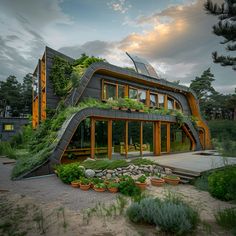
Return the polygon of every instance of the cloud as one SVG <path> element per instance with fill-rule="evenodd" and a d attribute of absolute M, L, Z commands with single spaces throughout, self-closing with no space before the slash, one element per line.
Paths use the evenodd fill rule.
<path fill-rule="evenodd" d="M 123 14 L 127 13 L 130 8 L 132 7 L 131 4 L 130 4 L 125 0 L 114 0 L 112 1 L 107 3 L 107 4 L 109 7 L 110 8 L 113 10 L 117 12 L 119 12 Z"/>
<path fill-rule="evenodd" d="M 45 37 L 47 37 L 46 33 L 50 28 L 55 27 L 59 24 L 71 24 L 71 21 L 69 17 L 63 13 L 59 5 L 59 1 L 53 0 L 48 1 L 46 0 L 37 1 L 27 0 L 16 1 L 12 0 L 1 0 L 0 19 L 1 36 L 0 41 L 0 80 L 4 80 L 10 74 L 14 74 L 21 80 L 25 74 L 33 71 L 37 63 L 37 59 L 41 57 L 46 43 Z"/>

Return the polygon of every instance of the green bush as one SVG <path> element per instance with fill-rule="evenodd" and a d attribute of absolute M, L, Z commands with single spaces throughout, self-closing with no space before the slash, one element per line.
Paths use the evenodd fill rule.
<path fill-rule="evenodd" d="M 69 184 L 73 181 L 79 179 L 84 176 L 84 168 L 82 167 L 77 163 L 73 163 L 69 164 L 59 165 L 56 169 L 58 173 L 59 178 L 63 181 L 62 182 Z"/>
<path fill-rule="evenodd" d="M 215 218 L 217 223 L 218 224 L 222 227 L 229 230 L 234 229 L 232 230 L 236 231 L 236 208 L 230 208 L 228 209 L 220 210 L 215 214 Z"/>
<path fill-rule="evenodd" d="M 147 223 L 153 225 L 153 224 L 159 227 L 162 231 L 170 233 L 174 233 L 176 235 L 182 235 L 190 232 L 195 229 L 199 221 L 199 216 L 197 211 L 181 200 L 174 198 L 166 198 L 163 200 L 151 198 L 143 198 L 139 203 L 133 202 L 127 210 L 127 215 L 130 220 L 135 223 Z"/>
<path fill-rule="evenodd" d="M 137 158 L 130 161 L 130 163 L 131 163 L 138 166 L 141 165 L 153 165 L 158 164 L 153 161 L 145 158 Z"/>
<path fill-rule="evenodd" d="M 134 196 L 139 195 L 141 194 L 141 190 L 135 185 L 135 181 L 129 176 L 122 176 L 121 180 L 119 184 L 119 191 L 123 194 L 127 196 Z"/>
<path fill-rule="evenodd" d="M 203 174 L 203 175 L 197 178 L 194 182 L 194 186 L 198 189 L 204 191 L 208 191 L 208 178 L 209 174 Z"/>
<path fill-rule="evenodd" d="M 10 158 L 15 159 L 17 158 L 15 150 L 12 148 L 9 142 L 0 142 L 0 155 L 6 156 L 6 157 Z"/>
<path fill-rule="evenodd" d="M 208 179 L 209 191 L 212 196 L 217 198 L 221 200 L 227 200 L 225 201 L 231 200 L 235 200 L 236 198 L 236 190 L 235 192 L 236 186 L 236 166 L 231 166 L 233 167 L 226 167 L 224 170 L 216 171 L 213 173 L 209 175 Z"/>

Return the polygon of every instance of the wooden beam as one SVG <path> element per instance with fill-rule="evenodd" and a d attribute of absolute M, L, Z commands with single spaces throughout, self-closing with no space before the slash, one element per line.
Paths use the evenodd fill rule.
<path fill-rule="evenodd" d="M 95 119 L 93 118 L 91 118 L 91 127 L 90 129 L 91 133 L 90 131 L 91 139 L 91 158 L 94 159 L 95 155 Z"/>
<path fill-rule="evenodd" d="M 143 156 L 143 123 L 141 120 L 140 125 L 140 155 Z"/>
<path fill-rule="evenodd" d="M 159 121 L 155 122 L 153 124 L 153 133 L 154 149 L 154 155 L 158 155 L 158 157 L 161 153 L 161 127 L 160 129 L 161 125 L 161 122 Z"/>
<path fill-rule="evenodd" d="M 108 120 L 108 158 L 111 159 L 112 157 L 112 120 Z"/>
<path fill-rule="evenodd" d="M 128 157 L 128 122 L 126 119 L 125 124 L 125 155 L 127 159 Z"/>
<path fill-rule="evenodd" d="M 167 139 L 166 141 L 167 145 L 167 153 L 170 153 L 170 123 L 168 123 L 166 124 L 167 128 Z"/>
<path fill-rule="evenodd" d="M 168 100 L 167 95 L 164 95 L 164 109 L 168 109 Z"/>
<path fill-rule="evenodd" d="M 146 93 L 146 106 L 149 107 L 150 107 L 150 90 L 147 90 Z"/>
<path fill-rule="evenodd" d="M 128 85 L 125 85 L 124 96 L 125 97 L 129 97 L 129 89 Z"/>

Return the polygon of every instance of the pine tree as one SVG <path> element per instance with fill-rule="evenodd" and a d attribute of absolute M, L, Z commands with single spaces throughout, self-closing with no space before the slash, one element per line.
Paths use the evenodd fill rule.
<path fill-rule="evenodd" d="M 208 13 L 214 15 L 218 16 L 219 22 L 213 26 L 213 33 L 224 38 L 223 42 L 220 43 L 225 44 L 226 44 L 226 50 L 231 51 L 236 51 L 236 0 L 223 0 L 226 2 L 220 5 L 216 3 L 214 3 L 210 0 L 206 0 L 208 1 L 203 5 Z M 223 66 L 232 66 L 232 70 L 236 70 L 236 57 L 228 55 L 229 56 L 220 55 L 219 56 L 217 52 L 213 52 L 212 55 L 213 59 L 215 63 L 219 63 Z"/>

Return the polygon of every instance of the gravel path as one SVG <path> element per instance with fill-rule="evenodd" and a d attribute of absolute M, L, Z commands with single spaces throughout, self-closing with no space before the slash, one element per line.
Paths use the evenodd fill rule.
<path fill-rule="evenodd" d="M 12 161 L 6 158 L 0 158 L 0 190 L 7 190 L 11 192 L 29 196 L 34 198 L 38 200 L 42 203 L 54 202 L 58 202 L 69 209 L 79 211 L 86 208 L 95 206 L 97 202 L 106 203 L 110 203 L 116 199 L 117 194 L 113 194 L 106 192 L 102 193 L 98 193 L 92 190 L 86 191 L 81 191 L 83 190 L 73 188 L 68 185 L 64 184 L 54 175 L 47 176 L 16 181 L 11 181 L 10 178 L 11 171 L 14 165 L 15 164 L 3 164 L 3 162 Z"/>

